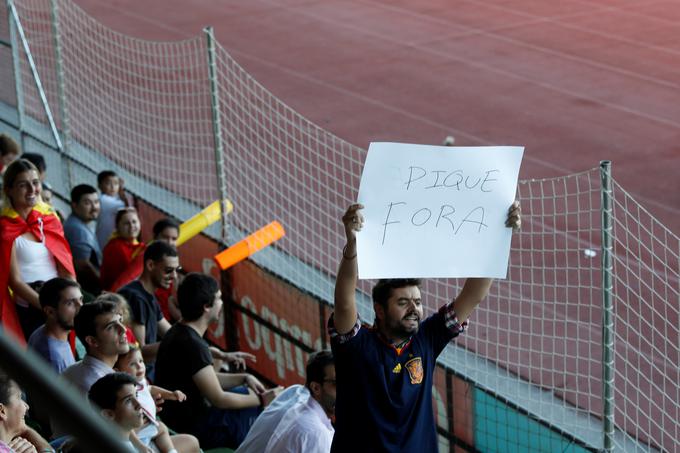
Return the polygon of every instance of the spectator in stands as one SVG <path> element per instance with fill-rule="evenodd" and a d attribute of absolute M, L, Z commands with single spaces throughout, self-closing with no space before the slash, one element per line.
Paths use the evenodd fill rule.
<path fill-rule="evenodd" d="M 155 223 L 153 227 L 153 232 L 154 240 L 161 240 L 176 248 L 179 235 L 180 224 L 172 218 L 163 218 Z"/>
<path fill-rule="evenodd" d="M 0 318 L 4 326 L 23 342 L 44 320 L 37 292 L 29 285 L 33 282 L 48 280 L 58 276 L 73 279 L 75 275 L 69 246 L 64 237 L 64 232 L 61 224 L 51 207 L 41 201 L 41 185 L 37 170 L 33 164 L 23 159 L 11 163 L 3 176 L 3 206 L 0 212 L 0 261 L 3 270 L 0 274 Z"/>
<path fill-rule="evenodd" d="M 335 309 L 328 323 L 337 374 L 336 432 L 333 440 L 332 451 L 338 452 L 357 451 L 438 451 L 432 404 L 433 375 L 436 359 L 449 341 L 465 330 L 468 316 L 488 293 L 493 280 L 486 278 L 468 278 L 457 298 L 445 305 L 436 313 L 421 322 L 423 314 L 419 279 L 398 279 L 380 280 L 372 291 L 376 321 L 374 330 L 363 328 L 358 317 L 355 297 L 358 274 L 356 232 L 361 230 L 363 219 L 359 211 L 364 206 L 356 204 L 350 206 L 342 218 L 347 242 L 344 248 L 335 286 Z M 520 206 L 516 201 L 509 209 L 506 226 L 518 229 L 520 225 Z"/>
<path fill-rule="evenodd" d="M 2 133 L 4 134 L 0 134 L 0 175 L 3 175 L 8 166 L 14 161 L 19 158 L 21 154 L 21 150 L 17 142 L 12 139 L 9 135 Z"/>
<path fill-rule="evenodd" d="M 116 228 L 116 214 L 120 210 L 130 206 L 129 200 L 124 190 L 124 181 L 113 171 L 107 170 L 99 173 L 97 177 L 99 190 L 101 191 L 100 198 L 101 212 L 97 222 L 96 231 L 96 237 L 102 251 L 110 239 Z"/>
<path fill-rule="evenodd" d="M 98 296 L 95 300 L 100 301 L 108 301 L 114 303 L 116 307 L 116 312 L 121 315 L 121 321 L 126 329 L 126 335 L 129 345 L 138 347 L 139 343 L 131 328 L 131 314 L 129 305 L 124 297 L 119 294 L 115 293 L 104 292 Z"/>
<path fill-rule="evenodd" d="M 155 223 L 153 228 L 154 236 L 154 240 L 161 240 L 176 248 L 179 226 L 176 222 L 170 219 L 163 219 Z M 142 273 L 144 260 L 142 254 L 137 254 L 136 257 L 113 283 L 110 289 L 112 291 L 116 291 L 139 277 Z M 162 304 L 158 295 L 162 293 L 167 297 L 170 293 L 172 289 L 159 288 L 156 293 L 158 300 Z M 171 320 L 167 315 L 166 319 Z"/>
<path fill-rule="evenodd" d="M 54 451 L 48 442 L 32 429 L 26 426 L 24 417 L 29 407 L 22 399 L 22 392 L 18 384 L 0 369 L 0 453 L 16 453 L 44 452 L 48 453 Z"/>
<path fill-rule="evenodd" d="M 62 224 L 65 218 L 62 212 L 53 205 L 53 191 L 51 187 L 47 182 L 43 182 L 42 185 L 41 197 L 46 204 L 50 205 L 56 214 Z"/>
<path fill-rule="evenodd" d="M 156 289 L 155 294 L 157 301 L 166 320 L 173 322 L 179 319 L 181 315 L 177 307 L 175 294 L 178 280 L 174 279 L 168 288 L 160 287 Z M 175 220 L 165 218 L 155 223 L 153 228 L 154 240 L 165 242 L 175 248 L 179 232 L 179 225 Z M 144 260 L 143 254 L 139 254 L 120 275 L 112 285 L 110 291 L 116 291 L 138 278 L 142 274 Z"/>
<path fill-rule="evenodd" d="M 325 350 L 310 355 L 306 369 L 306 386 L 294 385 L 283 391 L 258 417 L 241 446 L 237 449 L 237 453 L 275 452 L 280 453 L 326 453 L 330 452 L 334 431 L 331 420 L 334 415 L 336 395 L 335 384 L 335 368 L 331 351 Z"/>
<path fill-rule="evenodd" d="M 172 451 L 176 447 L 181 452 L 193 452 L 198 453 L 200 450 L 198 440 L 193 436 L 185 434 L 170 435 L 166 425 L 156 419 L 156 408 L 155 399 L 161 398 L 165 401 L 184 401 L 187 397 L 179 390 L 172 392 L 157 386 L 150 385 L 146 377 L 146 369 L 141 352 L 136 346 L 131 346 L 128 353 L 120 355 L 114 369 L 130 374 L 136 379 L 138 394 L 137 398 L 143 409 L 145 416 L 144 425 L 136 431 L 137 437 L 142 445 L 146 448 L 153 448 L 151 443 L 162 452 Z"/>
<path fill-rule="evenodd" d="M 116 306 L 112 302 L 104 301 L 94 301 L 94 302 L 83 305 L 75 319 L 75 330 L 78 337 L 85 347 L 86 355 L 82 360 L 67 368 L 62 375 L 82 392 L 87 393 L 92 384 L 101 377 L 114 372 L 113 367 L 117 361 L 120 354 L 128 353 L 129 347 L 125 333 L 125 327 L 122 323 L 120 314 L 116 310 Z"/>
<path fill-rule="evenodd" d="M 89 228 L 88 224 L 97 219 L 100 211 L 100 203 L 96 189 L 90 185 L 82 184 L 73 188 L 71 192 L 71 204 L 72 212 L 64 224 L 65 235 L 72 249 L 77 278 L 83 289 L 96 296 L 100 291 L 100 268 L 102 260 L 102 253 L 93 231 Z"/>
<path fill-rule="evenodd" d="M 138 240 L 141 229 L 139 218 L 136 209 L 132 207 L 120 209 L 116 214 L 115 220 L 116 230 L 103 250 L 103 258 L 100 273 L 101 288 L 107 291 L 111 291 L 114 283 L 122 273 L 126 270 L 139 254 L 143 254 L 146 247 L 146 245 Z"/>
<path fill-rule="evenodd" d="M 40 180 L 44 184 L 47 174 L 47 167 L 46 162 L 44 158 L 41 154 L 36 153 L 32 153 L 26 152 L 20 157 L 29 161 L 34 164 L 38 171 Z"/>
<path fill-rule="evenodd" d="M 173 281 L 169 288 L 158 288 L 155 294 L 163 315 L 169 322 L 173 323 L 177 321 L 181 318 L 181 314 L 177 305 L 176 298 L 176 290 L 180 276 L 178 274 L 178 278 Z M 153 230 L 154 240 L 165 242 L 173 247 L 177 248 L 177 240 L 179 236 L 179 223 L 172 219 L 168 218 L 164 218 L 154 223 Z"/>
<path fill-rule="evenodd" d="M 128 302 L 132 315 L 132 329 L 139 343 L 147 363 L 152 363 L 157 353 L 159 336 L 163 336 L 170 328 L 170 324 L 163 316 L 154 294 L 157 288 L 168 288 L 173 281 L 179 268 L 179 260 L 176 249 L 161 241 L 157 241 L 150 244 L 144 253 L 144 265 L 142 273 L 139 278 L 122 288 L 119 292 Z"/>
<path fill-rule="evenodd" d="M 57 277 L 46 282 L 40 290 L 39 299 L 46 319 L 45 323 L 33 332 L 29 339 L 28 344 L 49 363 L 56 373 L 60 373 L 75 362 L 73 351 L 68 339 L 69 333 L 74 329 L 74 320 L 82 305 L 82 295 L 79 285 L 74 281 Z"/>
<path fill-rule="evenodd" d="M 39 298 L 46 319 L 45 323 L 33 332 L 28 341 L 29 346 L 42 357 L 56 373 L 60 373 L 75 362 L 74 349 L 75 344 L 73 335 L 74 319 L 82 305 L 82 296 L 79 285 L 75 281 L 57 277 L 44 283 L 39 291 Z M 26 400 L 32 405 L 31 418 L 41 425 L 43 433 L 48 433 L 50 425 L 49 415 L 42 398 Z"/>
<path fill-rule="evenodd" d="M 209 326 L 218 319 L 222 306 L 221 293 L 214 279 L 202 274 L 192 273 L 187 275 L 178 288 L 178 300 L 183 319 L 169 330 L 161 342 L 156 363 L 156 384 L 172 390 L 180 390 L 187 395 L 187 401 L 181 404 L 171 401 L 164 403 L 163 420 L 175 431 L 195 434 L 203 449 L 221 447 L 235 448 L 240 444 L 258 413 L 259 407 L 268 405 L 279 392 L 280 388 L 267 390 L 253 375 L 242 373 L 229 374 L 214 372 L 212 357 L 207 342 L 202 338 Z M 227 390 L 243 384 L 250 388 L 246 393 L 236 393 Z"/>
<path fill-rule="evenodd" d="M 129 448 L 130 452 L 145 451 L 137 449 L 132 440 L 133 432 L 144 424 L 144 415 L 142 406 L 137 398 L 137 384 L 135 379 L 127 373 L 115 372 L 99 378 L 91 387 L 88 392 L 89 400 L 101 410 L 102 415 L 116 424 L 120 431 L 121 442 Z"/>

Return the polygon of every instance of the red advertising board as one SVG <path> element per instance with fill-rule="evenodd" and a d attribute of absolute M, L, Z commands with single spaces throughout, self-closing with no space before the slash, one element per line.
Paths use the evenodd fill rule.
<path fill-rule="evenodd" d="M 245 261 L 231 268 L 232 300 L 248 313 L 235 310 L 236 322 L 240 350 L 252 353 L 257 356 L 257 364 L 253 367 L 267 379 L 285 386 L 304 382 L 305 374 L 305 366 L 308 354 L 301 348 L 268 327 L 249 317 L 248 312 L 258 316 L 303 344 L 315 350 L 323 349 L 325 334 L 321 327 L 321 315 L 326 320 L 329 314 L 328 310 L 315 299 L 261 269 L 249 261 Z M 320 315 L 320 306 L 325 311 Z"/>

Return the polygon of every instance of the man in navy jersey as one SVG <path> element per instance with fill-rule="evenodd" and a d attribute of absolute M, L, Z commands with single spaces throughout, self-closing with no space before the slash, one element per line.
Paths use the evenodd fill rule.
<path fill-rule="evenodd" d="M 335 289 L 335 307 L 328 324 L 332 350 L 335 358 L 337 389 L 335 434 L 331 452 L 437 452 L 437 443 L 432 404 L 433 373 L 437 358 L 448 342 L 466 329 L 468 317 L 489 291 L 493 280 L 486 278 L 468 278 L 457 298 L 441 307 L 436 313 L 421 322 L 423 315 L 419 279 L 394 279 L 380 280 L 372 290 L 376 322 L 371 329 L 363 328 L 358 317 L 355 296 L 358 275 L 356 239 L 356 232 L 361 230 L 363 218 L 360 212 L 362 205 L 354 204 L 349 207 L 342 219 L 347 240 L 338 272 Z M 519 203 L 515 202 L 509 209 L 506 226 L 518 230 L 521 224 Z"/>

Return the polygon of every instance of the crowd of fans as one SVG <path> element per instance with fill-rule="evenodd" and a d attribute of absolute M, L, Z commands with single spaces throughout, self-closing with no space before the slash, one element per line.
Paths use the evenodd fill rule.
<path fill-rule="evenodd" d="M 147 244 L 140 240 L 140 218 L 123 189 L 123 181 L 111 170 L 98 174 L 99 191 L 88 184 L 77 185 L 71 192 L 71 213 L 62 224 L 58 213 L 44 199 L 45 162 L 34 155 L 30 160 L 21 157 L 19 146 L 6 136 L 0 136 L 3 203 L 0 212 L 0 318 L 3 330 L 41 355 L 60 376 L 80 391 L 119 432 L 120 442 L 133 452 L 191 452 L 221 447 L 238 448 L 238 452 L 396 452 L 437 451 L 437 441 L 432 406 L 432 388 L 436 359 L 448 343 L 466 329 L 468 317 L 488 293 L 493 281 L 487 278 L 468 278 L 459 295 L 424 320 L 419 279 L 381 279 L 373 289 L 375 324 L 370 330 L 359 321 L 355 297 L 358 277 L 356 234 L 363 226 L 362 205 L 350 205 L 342 219 L 347 240 L 336 279 L 334 312 L 328 322 L 332 350 L 310 355 L 305 386 L 266 388 L 244 365 L 255 356 L 242 352 L 226 352 L 208 344 L 203 335 L 220 317 L 223 296 L 214 278 L 194 272 L 181 277 L 180 259 L 176 247 L 180 226 L 172 219 L 160 220 L 153 228 L 153 240 Z M 0 452 L 78 451 L 78 439 L 61 426 L 59 417 L 42 406 L 35 394 L 21 398 L 20 384 L 0 373 Z M 508 208 L 506 226 L 516 231 L 521 223 L 518 202 Z M 28 428 L 24 422 L 27 410 L 39 429 Z"/>
<path fill-rule="evenodd" d="M 180 259 L 176 247 L 180 224 L 173 219 L 162 219 L 153 226 L 153 239 L 147 243 L 140 240 L 141 222 L 133 201 L 124 190 L 123 180 L 113 171 L 102 171 L 97 178 L 98 189 L 85 183 L 72 188 L 70 200 L 71 211 L 66 218 L 55 210 L 48 199 L 45 160 L 39 154 L 23 154 L 14 140 L 2 133 L 0 141 L 3 200 L 0 207 L 0 286 L 1 328 L 21 345 L 38 353 L 59 377 L 73 386 L 119 432 L 121 444 L 133 452 L 197 452 L 220 447 L 239 448 L 264 409 L 283 391 L 281 387 L 268 388 L 246 369 L 246 363 L 256 357 L 241 351 L 227 352 L 210 345 L 203 337 L 209 326 L 220 318 L 222 307 L 221 293 L 214 278 L 196 273 L 181 275 Z M 51 413 L 43 403 L 44 395 L 22 394 L 21 385 L 0 370 L 0 452 L 80 451 L 77 437 L 64 428 L 58 414 Z M 298 405 L 307 407 L 319 393 L 318 387 L 329 388 L 322 371 L 313 387 L 294 388 Z M 325 391 L 322 425 L 331 430 L 332 405 Z M 271 433 L 259 429 L 261 439 L 270 439 L 276 427 L 270 425 Z M 325 448 L 289 451 L 329 451 L 329 441 Z M 276 434 L 284 440 L 290 428 Z M 241 451 L 266 451 L 244 446 Z"/>

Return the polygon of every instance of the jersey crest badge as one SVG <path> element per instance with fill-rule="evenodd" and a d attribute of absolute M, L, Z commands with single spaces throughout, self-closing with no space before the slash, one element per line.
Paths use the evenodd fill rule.
<path fill-rule="evenodd" d="M 409 373 L 410 379 L 411 384 L 418 384 L 422 383 L 424 375 L 421 358 L 417 357 L 410 360 L 405 364 L 405 366 Z"/>

